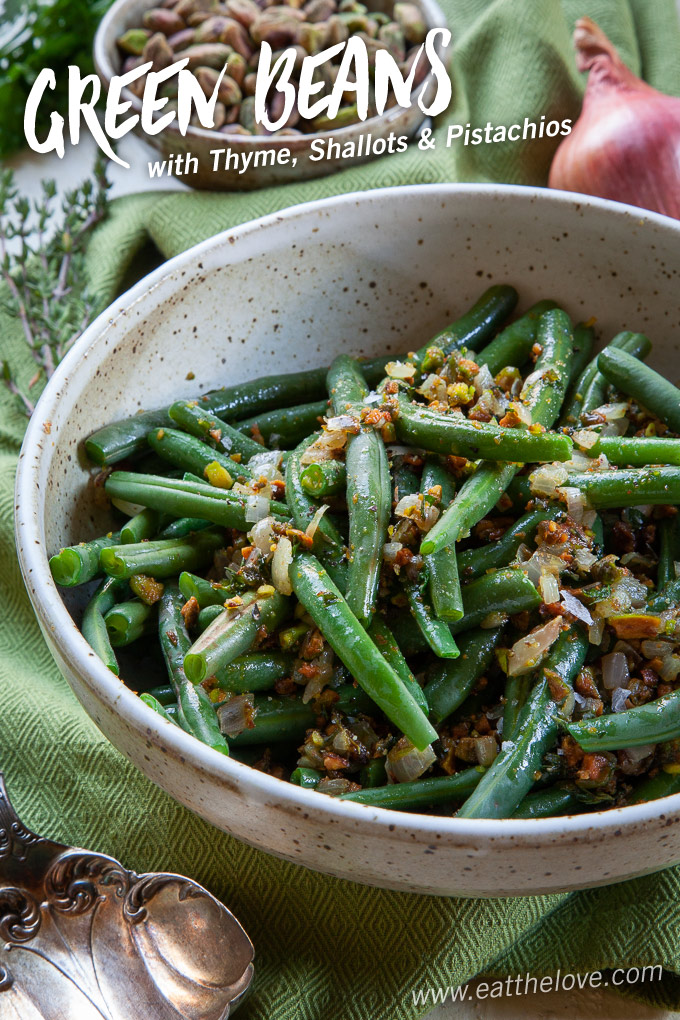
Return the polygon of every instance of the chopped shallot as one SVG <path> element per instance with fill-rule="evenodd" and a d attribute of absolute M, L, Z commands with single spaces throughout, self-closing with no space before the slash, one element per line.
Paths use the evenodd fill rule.
<path fill-rule="evenodd" d="M 537 666 L 546 652 L 559 637 L 563 620 L 562 616 L 556 616 L 546 624 L 536 628 L 515 643 L 510 650 L 508 658 L 508 674 L 512 676 L 525 675 Z"/>
<path fill-rule="evenodd" d="M 619 688 L 623 688 L 629 682 L 630 675 L 626 657 L 622 652 L 616 652 L 603 656 L 602 661 L 602 676 L 604 687 L 609 690 L 613 691 Z"/>
<path fill-rule="evenodd" d="M 430 744 L 422 751 L 418 751 L 415 747 L 406 737 L 402 737 L 387 754 L 386 761 L 386 770 L 389 778 L 394 782 L 405 782 L 417 779 L 436 761 L 436 756 Z"/>
<path fill-rule="evenodd" d="M 292 595 L 292 586 L 289 577 L 288 569 L 293 560 L 293 554 L 292 543 L 286 536 L 279 538 L 272 560 L 271 567 L 272 580 L 278 592 L 284 595 Z"/>
<path fill-rule="evenodd" d="M 593 618 L 588 609 L 574 596 L 562 588 L 561 593 L 564 606 L 569 613 L 582 621 L 589 626 L 593 624 Z"/>
<path fill-rule="evenodd" d="M 531 491 L 533 495 L 552 497 L 556 496 L 558 487 L 562 486 L 568 480 L 568 471 L 560 464 L 545 464 L 531 473 L 530 478 Z"/>
<path fill-rule="evenodd" d="M 252 494 L 246 499 L 245 519 L 248 523 L 261 521 L 268 516 L 269 510 L 269 499 L 263 496 L 256 494 Z"/>
<path fill-rule="evenodd" d="M 631 693 L 629 690 L 622 688 L 618 688 L 612 692 L 612 711 L 615 713 L 620 713 L 627 710 L 626 702 Z"/>
<path fill-rule="evenodd" d="M 323 504 L 318 507 L 304 532 L 308 538 L 313 539 L 315 535 L 322 517 L 328 511 L 328 504 Z"/>

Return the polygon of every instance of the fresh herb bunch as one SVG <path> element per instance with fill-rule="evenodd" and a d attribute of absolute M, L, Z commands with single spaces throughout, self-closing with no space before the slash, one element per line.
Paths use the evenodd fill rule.
<path fill-rule="evenodd" d="M 49 129 L 49 113 L 55 109 L 64 113 L 67 107 L 67 80 L 66 69 L 69 64 L 77 64 L 83 74 L 93 72 L 92 41 L 100 19 L 111 4 L 111 0 L 7 0 L 0 4 L 0 125 L 0 158 L 4 158 L 25 144 L 23 129 L 23 113 L 29 92 L 39 72 L 44 68 L 52 68 L 56 77 L 56 89 L 49 92 L 49 99 L 38 112 L 37 131 Z"/>
<path fill-rule="evenodd" d="M 107 213 L 109 183 L 106 176 L 106 162 L 100 158 L 95 164 L 92 177 L 64 197 L 61 207 L 62 217 L 57 223 L 56 186 L 52 180 L 43 182 L 41 199 L 32 202 L 19 194 L 11 169 L 0 172 L 0 277 L 5 283 L 5 293 L 0 299 L 0 307 L 20 320 L 26 340 L 36 364 L 36 372 L 29 384 L 28 390 L 48 378 L 90 321 L 97 306 L 97 299 L 87 288 L 83 262 L 85 241 L 92 229 Z M 35 406 L 30 394 L 17 386 L 10 364 L 3 360 L 1 367 L 3 381 L 16 396 L 29 417 Z"/>

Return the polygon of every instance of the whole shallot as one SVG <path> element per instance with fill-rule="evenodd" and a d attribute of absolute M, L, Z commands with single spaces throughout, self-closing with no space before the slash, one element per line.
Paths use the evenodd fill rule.
<path fill-rule="evenodd" d="M 579 70 L 590 71 L 582 111 L 570 135 L 565 138 L 555 153 L 549 177 L 549 187 L 590 194 L 647 208 L 680 219 L 680 99 L 661 93 L 635 76 L 623 62 L 613 44 L 593 21 L 585 17 L 577 20 L 574 37 Z"/>

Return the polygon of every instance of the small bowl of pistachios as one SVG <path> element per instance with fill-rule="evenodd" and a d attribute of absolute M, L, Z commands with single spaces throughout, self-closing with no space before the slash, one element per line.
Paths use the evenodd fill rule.
<path fill-rule="evenodd" d="M 94 43 L 95 65 L 106 89 L 114 91 L 137 119 L 135 130 L 159 150 L 159 159 L 148 164 L 150 177 L 174 176 L 193 187 L 210 190 L 246 190 L 321 176 L 388 154 L 403 151 L 438 101 L 438 90 L 446 89 L 447 34 L 445 17 L 433 0 L 169 0 L 116 0 L 102 21 Z"/>

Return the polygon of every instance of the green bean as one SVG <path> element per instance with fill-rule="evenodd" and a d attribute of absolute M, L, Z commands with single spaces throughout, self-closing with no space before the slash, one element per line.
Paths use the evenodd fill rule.
<path fill-rule="evenodd" d="M 462 598 L 458 573 L 455 545 L 449 545 L 432 554 L 423 557 L 429 576 L 430 596 L 435 613 L 438 618 L 449 621 L 454 621 L 461 618 L 463 613 Z M 421 483 L 421 491 L 426 499 L 430 490 L 437 486 L 441 487 L 441 495 L 440 506 L 445 509 L 455 497 L 455 483 L 447 470 L 430 459 L 424 466 Z"/>
<path fill-rule="evenodd" d="M 385 659 L 398 675 L 423 712 L 428 713 L 428 703 L 422 688 L 413 675 L 400 649 L 392 632 L 379 614 L 375 614 L 368 629 L 369 634 Z"/>
<path fill-rule="evenodd" d="M 307 465 L 303 469 L 300 476 L 301 487 L 311 496 L 318 499 L 344 490 L 346 483 L 346 473 L 345 464 L 341 461 L 332 460 Z"/>
<path fill-rule="evenodd" d="M 391 484 L 386 452 L 382 438 L 373 430 L 363 430 L 354 436 L 350 436 L 346 453 L 347 499 L 349 518 L 349 561 L 347 573 L 347 601 L 354 614 L 367 626 L 374 612 L 383 553 L 391 511 Z"/>
<path fill-rule="evenodd" d="M 502 626 L 490 629 L 467 630 L 459 639 L 460 657 L 454 661 L 443 661 L 436 664 L 424 689 L 424 694 L 429 706 L 430 717 L 433 722 L 439 725 L 464 702 L 472 690 L 491 663 L 502 633 Z"/>
<path fill-rule="evenodd" d="M 117 471 L 110 475 L 105 484 L 106 491 L 111 496 L 116 496 L 181 517 L 188 516 L 202 517 L 222 526 L 248 531 L 252 523 L 246 519 L 250 500 L 256 497 L 217 488 L 209 484 Z M 288 507 L 275 501 L 269 501 L 269 513 L 280 519 L 286 519 L 289 515 Z"/>
<path fill-rule="evenodd" d="M 652 465 L 667 465 L 680 466 L 680 439 L 653 437 L 629 437 L 607 436 L 601 438 L 592 446 L 582 451 L 594 458 L 603 453 L 611 464 L 641 467 Z"/>
<path fill-rule="evenodd" d="M 582 373 L 591 359 L 592 350 L 594 343 L 594 330 L 589 326 L 584 323 L 578 323 L 574 329 L 574 348 L 569 381 L 570 385 L 579 379 Z"/>
<path fill-rule="evenodd" d="M 326 367 L 287 374 L 276 374 L 212 391 L 197 399 L 201 408 L 229 422 L 245 417 L 298 404 L 304 400 L 319 400 L 325 397 Z M 165 408 L 139 414 L 103 427 L 91 435 L 85 442 L 86 452 L 94 463 L 104 466 L 144 452 L 147 433 L 154 428 L 172 427 L 173 422 Z M 384 366 L 393 358 L 381 357 L 361 363 L 369 385 L 377 385 L 384 373 Z"/>
<path fill-rule="evenodd" d="M 596 357 L 585 367 L 571 389 L 569 398 L 562 412 L 559 424 L 566 425 L 578 423 L 582 415 L 592 411 L 606 402 L 606 380 L 598 368 L 598 358 Z M 651 344 L 647 337 L 641 334 L 624 331 L 615 336 L 603 352 L 615 349 L 624 351 L 637 359 L 645 359 L 651 348 Z"/>
<path fill-rule="evenodd" d="M 299 742 L 304 739 L 307 730 L 317 727 L 320 714 L 319 709 L 311 702 L 305 704 L 299 696 L 274 697 L 266 694 L 255 694 L 254 699 L 254 727 L 246 729 L 229 740 L 232 747 L 240 747 L 252 744 L 289 743 Z M 331 708 L 349 715 L 360 713 L 369 715 L 374 707 L 364 691 L 348 684 L 335 689 L 339 699 L 332 703 Z"/>
<path fill-rule="evenodd" d="M 291 774 L 290 778 L 290 782 L 303 788 L 310 789 L 315 789 L 320 781 L 323 777 L 323 773 L 313 769 L 297 767 Z"/>
<path fill-rule="evenodd" d="M 675 563 L 680 562 L 680 514 L 676 513 L 671 517 L 665 517 L 658 525 L 660 542 L 658 571 L 657 576 L 657 589 L 661 589 L 677 579 Z"/>
<path fill-rule="evenodd" d="M 206 529 L 211 526 L 211 522 L 200 518 L 189 518 L 185 517 L 176 519 L 170 522 L 158 532 L 157 538 L 163 539 L 168 538 L 177 538 L 184 537 L 194 532 Z"/>
<path fill-rule="evenodd" d="M 287 408 L 275 409 L 234 423 L 234 427 L 247 436 L 259 434 L 269 446 L 275 442 L 279 447 L 296 447 L 303 439 L 319 429 L 319 421 L 327 412 L 327 400 L 322 400 Z"/>
<path fill-rule="evenodd" d="M 338 799 L 388 809 L 399 810 L 463 800 L 473 792 L 482 778 L 484 770 L 480 768 L 470 768 L 453 775 L 434 777 L 384 786 L 340 795 Z"/>
<path fill-rule="evenodd" d="M 107 612 L 104 618 L 111 643 L 113 647 L 121 647 L 129 645 L 149 631 L 147 625 L 154 611 L 152 606 L 138 600 L 130 600 L 125 602 L 118 603 Z"/>
<path fill-rule="evenodd" d="M 218 529 L 201 532 L 180 539 L 158 540 L 127 545 L 111 546 L 104 548 L 100 555 L 102 567 L 108 575 L 120 578 L 129 578 L 140 573 L 159 578 L 172 576 L 185 569 L 195 569 L 206 565 L 212 560 L 214 552 L 224 544 L 224 537 Z"/>
<path fill-rule="evenodd" d="M 457 817 L 466 818 L 499 818 L 511 816 L 533 784 L 535 771 L 539 770 L 544 753 L 554 741 L 557 730 L 554 710 L 547 681 L 543 680 L 534 686 L 523 712 L 520 729 L 516 741 L 506 741 L 506 749 L 502 749 L 474 793 L 459 811 Z"/>
<path fill-rule="evenodd" d="M 572 349 L 569 321 L 565 314 L 556 309 L 540 316 L 537 336 L 541 349 L 531 380 L 525 382 L 519 398 L 532 414 L 532 421 L 548 429 L 554 424 L 567 383 Z M 421 553 L 427 554 L 457 541 L 493 508 L 510 484 L 518 470 L 517 464 L 488 463 L 482 465 L 462 486 L 452 504 L 440 518 L 421 544 Z"/>
<path fill-rule="evenodd" d="M 165 707 L 176 703 L 176 693 L 172 685 L 168 684 L 153 687 L 148 693 L 152 695 L 159 702 Z"/>
<path fill-rule="evenodd" d="M 302 455 L 317 437 L 316 433 L 302 442 L 289 456 L 285 474 L 285 487 L 286 499 L 296 527 L 305 531 L 320 506 L 304 490 L 301 483 L 302 466 L 301 461 Z M 326 513 L 320 520 L 314 536 L 313 545 L 314 552 L 323 562 L 329 571 L 335 583 L 344 591 L 346 584 L 347 567 L 343 537 Z"/>
<path fill-rule="evenodd" d="M 216 686 L 223 690 L 238 694 L 271 689 L 277 680 L 290 676 L 293 672 L 294 664 L 294 657 L 285 653 L 268 652 L 264 653 L 252 653 L 240 656 L 215 673 Z"/>
<path fill-rule="evenodd" d="M 544 312 L 557 307 L 555 301 L 543 300 L 535 304 L 521 317 L 506 327 L 475 357 L 476 363 L 481 366 L 486 365 L 494 377 L 502 369 L 509 366 L 521 367 L 529 358 L 535 341 L 539 318 Z"/>
<path fill-rule="evenodd" d="M 497 505 L 497 508 L 507 512 L 512 509 L 516 512 L 524 513 L 529 503 L 533 502 L 535 498 L 532 493 L 529 474 L 521 474 L 512 478 L 500 500 Z"/>
<path fill-rule="evenodd" d="M 362 767 L 359 778 L 362 789 L 369 789 L 386 785 L 387 779 L 384 757 L 378 757 L 370 760 L 366 765 Z"/>
<path fill-rule="evenodd" d="M 550 428 L 557 419 L 568 387 L 574 348 L 574 336 L 571 322 L 568 315 L 560 309 L 546 311 L 539 319 L 536 342 L 542 351 L 536 362 L 535 370 L 525 381 L 520 394 L 520 401 L 531 413 L 533 422 Z"/>
<path fill-rule="evenodd" d="M 150 446 L 166 461 L 175 465 L 182 470 L 193 473 L 203 482 L 209 477 L 207 470 L 209 466 L 215 464 L 222 468 L 222 488 L 232 488 L 233 476 L 238 474 L 237 465 L 230 457 L 189 434 L 175 429 L 165 428 L 150 432 L 147 437 Z"/>
<path fill-rule="evenodd" d="M 680 390 L 664 377 L 645 364 L 640 363 L 626 351 L 613 349 L 602 351 L 598 358 L 598 368 L 605 378 L 620 391 L 634 398 L 637 403 L 650 410 L 664 422 L 676 433 L 680 432 Z"/>
<path fill-rule="evenodd" d="M 255 641 L 260 628 L 264 627 L 271 634 L 291 611 L 288 597 L 276 593 L 270 596 L 256 598 L 252 604 L 248 604 L 235 614 L 224 612 L 215 620 L 191 647 L 184 659 L 184 669 L 188 678 L 195 684 L 212 675 L 251 648 Z"/>
<path fill-rule="evenodd" d="M 145 692 L 140 695 L 140 700 L 157 714 L 169 722 L 177 725 L 177 721 L 170 713 L 167 708 L 160 703 L 153 695 L 147 692 Z"/>
<path fill-rule="evenodd" d="M 391 510 L 391 482 L 386 451 L 381 437 L 374 429 L 362 427 L 358 433 L 348 436 L 345 461 L 347 502 L 349 521 L 349 559 L 346 596 L 348 604 L 359 620 L 367 625 L 374 611 L 383 552 Z M 355 413 L 368 391 L 360 366 L 355 360 L 346 355 L 341 355 L 333 361 L 328 373 L 327 383 L 334 414 L 339 415 L 349 410 Z"/>
<path fill-rule="evenodd" d="M 576 791 L 555 786 L 547 789 L 528 794 L 520 803 L 510 817 L 518 819 L 552 817 L 567 814 L 577 810 L 581 802 Z"/>
<path fill-rule="evenodd" d="M 418 625 L 408 608 L 396 609 L 390 613 L 391 628 L 402 654 L 407 658 L 428 651 L 429 647 L 426 642 Z"/>
<path fill-rule="evenodd" d="M 489 570 L 505 566 L 512 561 L 521 545 L 531 541 L 540 523 L 547 520 L 553 520 L 565 512 L 561 506 L 556 506 L 543 510 L 532 511 L 523 515 L 508 528 L 500 539 L 487 545 L 463 551 L 457 557 L 459 573 L 466 580 L 471 580 L 481 576 Z"/>
<path fill-rule="evenodd" d="M 585 495 L 591 507 L 595 509 L 618 508 L 648 504 L 657 505 L 676 505 L 680 503 L 680 467 L 655 467 L 620 469 L 598 472 L 581 472 L 569 474 L 568 485 L 580 489 Z"/>
<path fill-rule="evenodd" d="M 460 318 L 439 332 L 426 344 L 408 358 L 418 372 L 428 370 L 429 353 L 433 348 L 441 350 L 446 357 L 454 350 L 464 347 L 472 351 L 480 349 L 494 334 L 513 312 L 519 296 L 513 287 L 505 285 L 496 285 L 487 289 L 469 310 Z"/>
<path fill-rule="evenodd" d="M 643 803 L 675 794 L 680 793 L 680 772 L 667 772 L 662 770 L 652 777 L 647 776 L 642 779 L 632 792 L 628 796 L 626 801 L 627 805 Z"/>
<path fill-rule="evenodd" d="M 395 423 L 397 435 L 401 440 L 435 453 L 462 456 L 470 460 L 508 461 L 512 462 L 563 461 L 569 460 L 572 455 L 572 443 L 567 435 L 544 431 L 535 433 L 525 429 L 504 427 L 488 423 L 476 422 L 457 414 L 445 415 L 434 411 L 423 405 L 414 404 L 402 393 L 397 396 L 399 413 Z M 545 387 L 552 385 L 544 380 Z"/>
<path fill-rule="evenodd" d="M 144 509 L 129 519 L 120 531 L 120 544 L 129 544 L 138 543 L 144 540 L 154 537 L 158 529 L 160 515 L 157 511 L 149 509 Z"/>
<path fill-rule="evenodd" d="M 115 654 L 113 650 L 104 617 L 106 613 L 110 611 L 115 604 L 117 595 L 121 593 L 127 589 L 127 583 L 113 578 L 106 578 L 99 586 L 87 605 L 82 618 L 81 629 L 83 636 L 96 654 L 115 675 L 119 676 L 119 668 Z"/>
<path fill-rule="evenodd" d="M 535 682 L 535 677 L 530 674 L 520 676 L 507 676 L 504 693 L 503 728 L 503 739 L 509 741 L 515 741 L 519 735 L 519 726 L 525 706 Z"/>
<path fill-rule="evenodd" d="M 234 594 L 228 586 L 210 581 L 184 570 L 179 576 L 178 584 L 181 592 L 185 599 L 195 598 L 200 609 L 216 605 L 223 606 L 225 602 Z"/>
<path fill-rule="evenodd" d="M 199 611 L 196 623 L 196 627 L 198 634 L 202 634 L 214 621 L 219 616 L 226 611 L 222 605 L 217 605 L 213 604 L 205 607 Z"/>
<path fill-rule="evenodd" d="M 521 569 L 507 568 L 488 573 L 464 586 L 462 590 L 464 610 L 464 618 L 449 625 L 452 634 L 456 635 L 480 624 L 490 613 L 506 613 L 510 615 L 536 609 L 541 603 L 540 595 L 528 577 Z"/>
<path fill-rule="evenodd" d="M 570 734 L 585 751 L 603 751 L 658 743 L 680 738 L 680 688 L 651 702 L 618 713 L 614 713 L 591 719 L 585 719 L 580 722 L 566 724 Z"/>
<path fill-rule="evenodd" d="M 57 584 L 64 587 L 71 587 L 85 583 L 103 575 L 100 563 L 100 552 L 106 547 L 118 545 L 122 539 L 119 531 L 79 545 L 63 548 L 48 561 L 52 575 Z"/>
<path fill-rule="evenodd" d="M 309 554 L 302 554 L 295 558 L 289 569 L 289 575 L 294 592 L 335 652 L 360 685 L 385 714 L 389 720 L 403 732 L 420 751 L 438 736 L 411 694 L 354 616 L 347 603 L 318 560 Z"/>
<path fill-rule="evenodd" d="M 504 731 L 504 746 L 474 793 L 458 812 L 458 817 L 473 818 L 488 817 L 495 818 L 508 817 L 515 811 L 533 784 L 536 772 L 540 770 L 543 756 L 555 739 L 558 728 L 558 704 L 552 700 L 549 679 L 559 681 L 565 687 L 569 686 L 583 664 L 588 648 L 588 637 L 579 629 L 573 628 L 560 634 L 537 673 L 537 679 L 520 714 L 514 739 L 507 739 Z"/>
<path fill-rule="evenodd" d="M 183 668 L 183 657 L 192 645 L 182 615 L 183 597 L 176 584 L 167 584 L 159 604 L 159 636 L 169 678 L 176 693 L 178 708 L 177 720 L 180 726 L 203 743 L 224 755 L 229 755 L 229 747 L 219 728 L 215 707 L 202 687 L 194 687 L 187 678 Z"/>
<path fill-rule="evenodd" d="M 280 630 L 278 635 L 280 646 L 284 652 L 291 651 L 307 634 L 309 629 L 307 624 L 297 624 L 284 629 Z"/>
<path fill-rule="evenodd" d="M 457 645 L 452 636 L 447 622 L 436 617 L 430 604 L 426 601 L 421 581 L 405 583 L 405 589 L 410 609 L 429 647 L 438 657 L 446 659 L 457 659 L 460 653 Z M 428 584 L 426 575 L 424 584 Z"/>
<path fill-rule="evenodd" d="M 201 402 L 177 401 L 169 407 L 169 417 L 186 432 L 199 440 L 206 440 L 222 452 L 222 457 L 230 461 L 232 471 L 236 462 L 226 454 L 240 454 L 245 463 L 252 457 L 263 452 L 263 446 L 254 440 L 207 410 Z M 162 455 L 161 447 L 153 445 L 156 452 Z M 196 470 L 189 465 L 188 470 Z"/>
<path fill-rule="evenodd" d="M 193 489 L 195 489 L 195 484 L 201 485 L 206 483 L 206 478 L 195 474 L 191 472 L 185 471 L 182 476 L 182 480 L 187 483 L 191 483 Z"/>
<path fill-rule="evenodd" d="M 518 470 L 515 464 L 493 463 L 489 462 L 481 465 L 459 490 L 454 501 L 440 517 L 434 526 L 425 536 L 421 543 L 420 552 L 425 555 L 436 552 L 444 547 L 453 545 L 494 507 Z"/>
<path fill-rule="evenodd" d="M 167 413 L 167 408 L 137 414 L 127 419 L 112 423 L 96 431 L 85 440 L 85 450 L 90 460 L 100 466 L 107 466 L 127 458 L 143 453 L 147 447 L 147 434 L 153 428 L 169 427 L 173 424 Z"/>
<path fill-rule="evenodd" d="M 434 488 L 439 487 L 441 491 L 440 504 L 445 507 L 454 499 L 456 491 L 456 480 L 445 465 L 445 462 L 434 456 L 428 456 L 423 465 L 420 484 L 420 491 L 427 495 Z"/>
<path fill-rule="evenodd" d="M 405 464 L 401 464 L 392 470 L 393 502 L 398 503 L 404 496 L 411 495 L 418 492 L 420 488 L 420 479 L 414 470 Z"/>
<path fill-rule="evenodd" d="M 539 592 L 521 569 L 509 568 L 491 572 L 462 587 L 464 616 L 461 620 L 448 624 L 450 632 L 455 636 L 477 627 L 484 623 L 489 615 L 493 613 L 512 615 L 525 611 L 534 611 L 541 603 Z M 394 632 L 398 644 L 404 655 L 408 656 L 420 653 L 428 647 L 419 628 L 410 613 L 399 613 L 395 618 Z"/>

